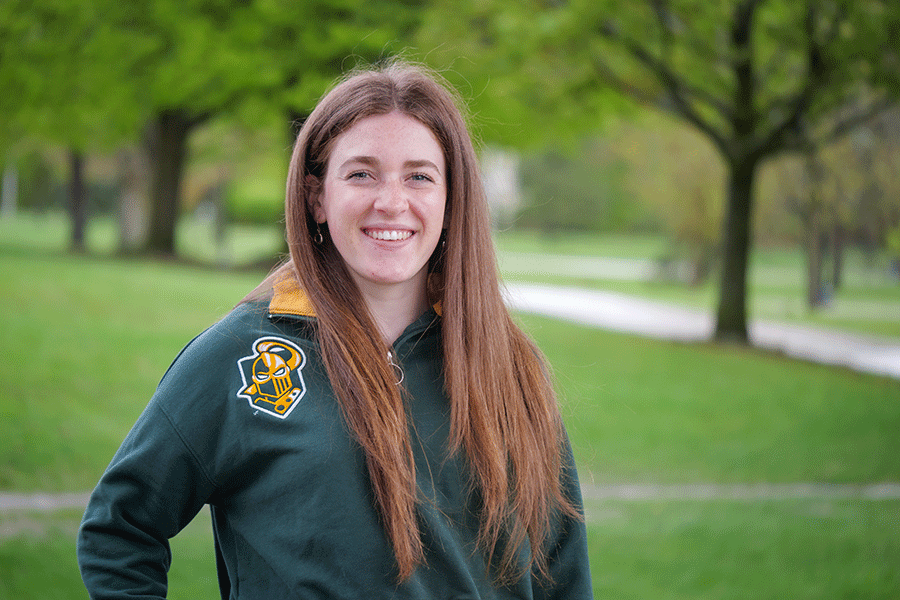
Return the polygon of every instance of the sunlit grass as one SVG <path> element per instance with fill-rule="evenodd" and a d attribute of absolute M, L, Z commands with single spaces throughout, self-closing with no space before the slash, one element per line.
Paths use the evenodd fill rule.
<path fill-rule="evenodd" d="M 900 593 L 900 523 L 900 501 L 868 501 L 785 500 L 744 502 L 725 501 L 629 502 L 618 501 L 588 504 L 588 511 L 596 516 L 589 524 L 590 550 L 595 597 L 642 600 L 649 598 L 739 600 L 814 600 L 843 599 L 894 600 Z"/>
<path fill-rule="evenodd" d="M 181 219 L 176 230 L 176 252 L 180 258 L 216 266 L 241 266 L 258 262 L 274 261 L 283 250 L 283 223 L 278 222 L 268 226 L 233 224 L 228 226 L 220 236 L 213 221 L 201 217 L 193 216 Z M 13 218 L 0 219 L 0 242 L 3 246 L 32 252 L 51 251 L 61 252 L 70 249 L 70 224 L 65 214 L 58 212 L 35 213 L 21 212 Z M 86 229 L 85 242 L 88 253 L 97 255 L 110 256 L 119 253 L 118 241 L 119 236 L 115 219 L 108 216 L 98 216 L 90 219 Z"/>
<path fill-rule="evenodd" d="M 550 319 L 528 316 L 521 319 L 551 362 L 562 394 L 563 410 L 584 476 L 598 482 L 785 482 L 808 481 L 854 483 L 900 480 L 900 381 L 864 375 L 749 349 L 663 342 L 575 326 Z"/>
<path fill-rule="evenodd" d="M 808 500 L 711 501 L 588 501 L 586 507 L 594 594 L 596 598 L 707 600 L 778 600 L 789 598 L 798 600 L 895 599 L 900 588 L 900 520 L 900 501 Z M 79 515 L 68 512 L 0 514 L 0 554 L 0 600 L 57 600 L 87 597 L 75 564 L 74 537 Z M 172 540 L 173 562 L 169 575 L 169 599 L 184 600 L 218 597 L 209 515 L 204 510 L 187 528 Z"/>
<path fill-rule="evenodd" d="M 75 540 L 81 512 L 67 510 L 50 513 L 26 512 L 0 512 L 0 600 L 65 600 L 88 597 L 78 570 L 75 549 Z M 173 600 L 190 600 L 219 597 L 211 529 L 208 511 L 204 510 L 171 542 L 173 562 L 169 575 L 169 598 Z"/>

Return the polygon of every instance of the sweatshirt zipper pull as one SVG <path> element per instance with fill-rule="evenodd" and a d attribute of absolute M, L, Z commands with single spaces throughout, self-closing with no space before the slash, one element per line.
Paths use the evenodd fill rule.
<path fill-rule="evenodd" d="M 396 385 L 400 385 L 404 379 L 404 373 L 401 367 L 397 363 L 394 359 L 393 352 L 389 350 L 387 354 L 388 361 L 390 365 L 394 370 L 396 382 Z"/>

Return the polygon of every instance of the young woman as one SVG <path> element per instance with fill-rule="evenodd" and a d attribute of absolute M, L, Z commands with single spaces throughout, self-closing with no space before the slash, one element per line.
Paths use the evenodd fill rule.
<path fill-rule="evenodd" d="M 511 319 L 501 297 L 485 201 L 471 140 L 454 96 L 429 72 L 395 61 L 382 68 L 351 74 L 326 95 L 304 124 L 293 149 L 285 208 L 291 258 L 228 316 L 192 341 L 177 358 L 92 494 L 79 535 L 78 556 L 85 583 L 93 598 L 164 598 L 170 555 L 168 541 L 206 504 L 211 506 L 221 597 L 262 599 L 441 598 L 591 598 L 591 588 L 578 479 L 542 356 Z"/>

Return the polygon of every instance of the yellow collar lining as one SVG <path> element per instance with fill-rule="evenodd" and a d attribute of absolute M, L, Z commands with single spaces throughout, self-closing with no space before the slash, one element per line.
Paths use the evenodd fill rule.
<path fill-rule="evenodd" d="M 307 295 L 299 286 L 294 276 L 288 276 L 274 283 L 274 293 L 269 305 L 269 314 L 290 315 L 308 317 L 315 317 L 316 315 L 314 306 Z"/>
<path fill-rule="evenodd" d="M 316 317 L 315 308 L 305 291 L 301 289 L 294 276 L 287 276 L 274 283 L 273 296 L 269 304 L 269 313 L 273 315 L 289 315 L 307 317 Z M 442 305 L 440 301 L 432 305 L 439 317 L 442 313 Z"/>

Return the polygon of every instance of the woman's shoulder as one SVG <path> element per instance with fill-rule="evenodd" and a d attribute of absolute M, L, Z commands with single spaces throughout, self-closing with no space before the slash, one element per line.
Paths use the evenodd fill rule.
<path fill-rule="evenodd" d="M 235 361 L 261 338 L 270 337 L 286 337 L 302 343 L 309 341 L 310 336 L 307 328 L 293 324 L 274 321 L 270 316 L 268 300 L 263 299 L 240 303 L 220 319 L 197 335 L 185 345 L 175 358 L 169 370 L 197 365 L 211 365 Z"/>

